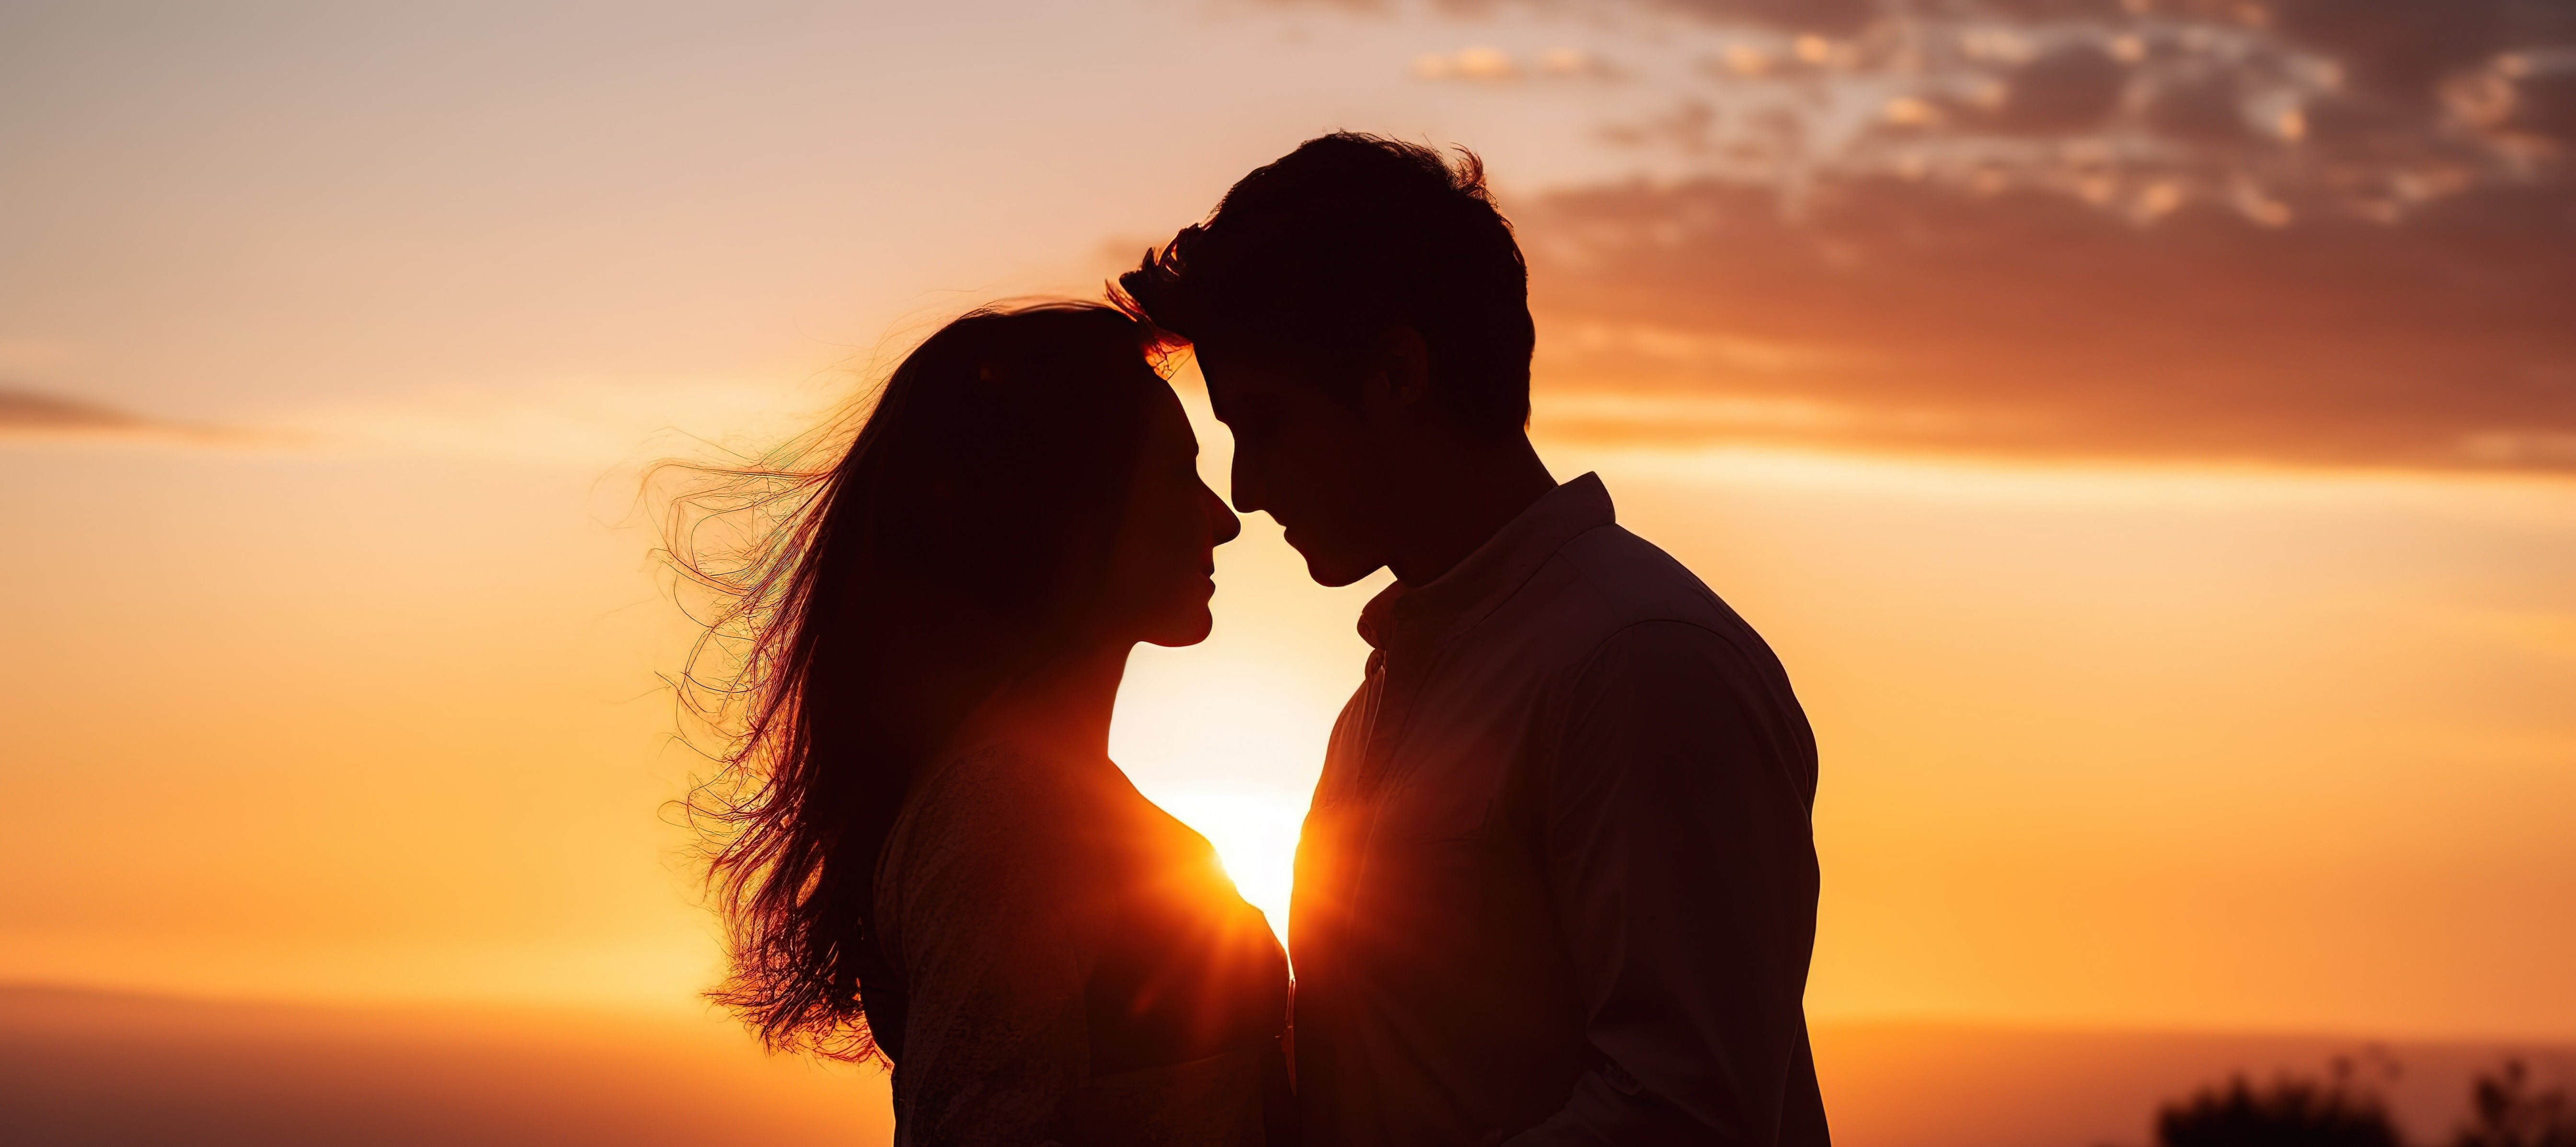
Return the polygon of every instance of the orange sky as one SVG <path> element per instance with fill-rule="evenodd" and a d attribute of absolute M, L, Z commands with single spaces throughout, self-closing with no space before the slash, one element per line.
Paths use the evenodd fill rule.
<path fill-rule="evenodd" d="M 646 7 L 313 13 L 176 6 L 144 22 L 67 10 L 0 17 L 0 144 L 26 171 L 0 192 L 0 387 L 85 404 L 90 416 L 0 419 L 6 785 L 23 810 L 1 842 L 0 978 L 311 998 L 468 998 L 677 1007 L 708 980 L 714 953 L 660 806 L 703 764 L 672 744 L 666 672 L 688 636 L 653 576 L 631 494 L 644 461 L 777 435 L 852 392 L 874 353 L 980 297 L 1093 281 L 1120 255 L 1196 216 L 1240 171 L 1324 127 L 1366 127 L 1479 147 L 1537 250 L 1543 360 L 1535 428 L 1559 476 L 1601 471 L 1631 526 L 1674 551 L 1774 641 L 1820 729 L 1825 902 L 1810 1004 L 1817 1014 L 2576 1038 L 2576 616 L 2576 488 L 2552 464 L 2559 341 L 2502 320 L 2473 362 L 2538 363 L 2508 387 L 2465 376 L 2421 396 L 2272 372 L 2195 390 L 2085 352 L 2030 359 L 1818 304 L 1751 313 L 1762 286 L 1559 245 L 1615 187 L 1687 188 L 1718 169 L 1602 131 L 1671 101 L 1646 43 L 1801 50 L 1781 29 L 1654 14 L 1587 24 L 1514 7 L 1488 18 L 1149 1 L 1069 15 L 1055 6 L 702 12 Z M 1285 846 L 1362 648 L 1349 625 L 1369 587 L 1316 589 L 1262 519 L 1222 554 L 1215 640 L 1137 657 L 1112 743 L 1142 786 L 1215 836 L 1256 901 L 1282 901 Z M 1691 216 L 1692 193 L 1659 191 L 1620 219 Z M 2424 356 L 2460 332 L 2427 322 L 2390 355 Z M 1975 434 L 1870 431 L 1889 410 Z M 1724 238 L 1687 233 L 1691 267 L 1726 266 Z M 2165 310 L 2105 337 L 2151 348 Z M 2453 450 L 2475 434 L 2506 434 L 2523 454 Z M 1211 476 L 1223 475 L 1224 437 L 1199 409 Z M 1915 263 L 1859 287 L 1904 294 Z M 1462 76 L 1499 57 L 1517 78 Z"/>

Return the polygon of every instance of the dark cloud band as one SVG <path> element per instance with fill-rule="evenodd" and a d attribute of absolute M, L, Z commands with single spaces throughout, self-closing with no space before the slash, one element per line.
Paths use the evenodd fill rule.
<path fill-rule="evenodd" d="M 1814 187 L 1791 211 L 1775 193 L 1726 184 L 1566 193 L 1523 213 L 1543 334 L 1540 378 L 1545 386 L 1791 400 L 1851 417 L 1767 427 L 1706 426 L 1709 435 L 2022 452 L 2249 458 L 2331 463 L 2576 468 L 2576 222 L 2576 196 L 2556 187 L 2481 190 L 2449 198 L 2396 227 L 2352 218 L 2273 228 L 2217 208 L 2183 208 L 2150 228 L 2040 192 L 1990 195 L 1874 178 Z"/>

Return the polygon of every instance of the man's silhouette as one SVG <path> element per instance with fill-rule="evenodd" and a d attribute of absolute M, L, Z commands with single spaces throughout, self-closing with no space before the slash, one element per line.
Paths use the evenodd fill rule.
<path fill-rule="evenodd" d="M 1365 135 L 1318 138 L 1234 185 L 1212 217 L 1120 282 L 1137 309 L 1195 346 L 1217 414 L 1235 433 L 1234 505 L 1272 513 L 1319 583 L 1343 586 L 1387 566 L 1398 581 L 1366 607 L 1359 626 L 1376 652 L 1336 728 L 1300 846 L 1292 927 L 1296 1080 L 1309 1142 L 1327 1147 L 1580 1144 L 1822 1147 L 1828 1140 L 1802 1013 L 1818 884 L 1809 817 L 1817 776 L 1813 738 L 1781 667 L 1762 640 L 1684 567 L 1615 523 L 1609 495 L 1594 475 L 1556 484 L 1525 436 L 1532 332 L 1523 259 L 1471 156 L 1453 168 L 1436 151 Z"/>

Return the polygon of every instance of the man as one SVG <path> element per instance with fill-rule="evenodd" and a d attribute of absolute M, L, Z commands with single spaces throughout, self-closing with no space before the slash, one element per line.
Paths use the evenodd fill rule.
<path fill-rule="evenodd" d="M 1397 582 L 1366 607 L 1359 625 L 1376 652 L 1336 728 L 1300 846 L 1292 927 L 1296 1079 L 1309 1142 L 1324 1147 L 1730 1144 L 1824 1147 L 1828 1138 L 1801 1010 L 1818 894 L 1809 816 L 1817 777 L 1813 738 L 1781 668 L 1762 640 L 1683 566 L 1615 524 L 1609 495 L 1591 474 L 1557 485 L 1526 438 L 1531 326 L 1524 261 L 1471 156 L 1454 168 L 1436 151 L 1379 138 L 1338 133 L 1313 140 L 1235 184 L 1212 216 L 1120 282 L 1133 307 L 1195 347 L 1217 414 L 1235 433 L 1234 504 L 1274 515 L 1318 582 L 1335 587 L 1391 567 Z"/>

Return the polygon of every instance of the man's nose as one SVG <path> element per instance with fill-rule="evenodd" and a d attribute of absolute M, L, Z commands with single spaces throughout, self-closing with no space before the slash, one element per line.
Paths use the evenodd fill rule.
<path fill-rule="evenodd" d="M 1240 536 L 1242 531 L 1239 517 L 1228 508 L 1224 500 L 1203 485 L 1202 488 L 1204 507 L 1209 514 L 1214 544 L 1220 545 L 1231 541 Z"/>

